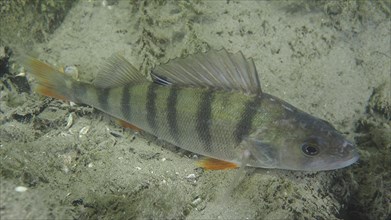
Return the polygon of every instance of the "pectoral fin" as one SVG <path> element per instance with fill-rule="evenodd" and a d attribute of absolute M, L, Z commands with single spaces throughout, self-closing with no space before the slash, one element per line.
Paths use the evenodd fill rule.
<path fill-rule="evenodd" d="M 258 166 L 268 168 L 274 168 L 278 162 L 278 156 L 275 148 L 267 142 L 265 141 L 261 141 L 257 139 L 249 137 L 250 138 L 245 138 L 242 144 L 243 144 L 244 148 L 245 149 L 249 152 L 250 156 L 254 158 L 256 160 L 255 162 Z"/>

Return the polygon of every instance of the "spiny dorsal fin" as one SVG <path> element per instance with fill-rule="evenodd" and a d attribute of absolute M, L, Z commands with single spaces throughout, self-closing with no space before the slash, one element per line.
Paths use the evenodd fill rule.
<path fill-rule="evenodd" d="M 119 54 L 113 54 L 106 62 L 106 64 L 102 66 L 96 78 L 93 82 L 95 86 L 102 88 L 111 88 L 125 85 L 131 83 L 143 82 L 147 80 L 145 76 L 144 76 L 131 64 L 122 56 Z"/>
<path fill-rule="evenodd" d="M 261 92 L 259 77 L 252 59 L 246 59 L 240 51 L 234 54 L 223 49 L 218 51 L 214 50 L 211 50 L 205 53 L 190 55 L 184 58 L 179 58 L 169 61 L 168 63 L 157 66 L 152 72 L 152 78 L 156 83 L 168 85 L 173 84 L 182 86 L 205 87 L 216 88 L 231 91 L 231 90 L 240 91 L 247 94 L 260 94 Z"/>

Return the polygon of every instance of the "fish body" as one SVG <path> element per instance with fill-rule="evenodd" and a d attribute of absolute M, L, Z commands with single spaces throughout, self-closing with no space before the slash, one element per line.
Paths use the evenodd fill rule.
<path fill-rule="evenodd" d="M 127 122 L 170 143 L 192 152 L 222 161 L 255 167 L 313 171 L 337 169 L 350 165 L 358 159 L 357 149 L 327 122 L 309 115 L 280 99 L 261 91 L 258 75 L 251 59 L 245 59 L 241 53 L 232 54 L 223 50 L 190 56 L 186 58 L 174 60 L 155 68 L 151 74 L 153 81 L 149 81 L 121 56 L 113 55 L 92 84 L 77 81 L 59 72 L 50 66 L 32 58 L 26 58 L 24 62 L 27 68 L 37 79 L 36 91 L 48 96 L 90 105 L 114 117 Z"/>

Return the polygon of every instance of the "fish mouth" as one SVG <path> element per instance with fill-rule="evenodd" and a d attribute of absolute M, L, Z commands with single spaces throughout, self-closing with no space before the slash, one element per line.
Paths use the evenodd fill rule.
<path fill-rule="evenodd" d="M 351 165 L 357 162 L 358 161 L 360 156 L 359 155 L 357 151 L 354 151 L 351 156 L 350 159 L 345 160 L 340 162 L 336 162 L 331 166 L 330 170 L 334 169 L 338 169 L 346 167 Z"/>
<path fill-rule="evenodd" d="M 349 158 L 345 160 L 335 161 L 332 162 L 326 165 L 318 167 L 318 169 L 314 169 L 310 171 L 329 171 L 344 168 L 349 166 L 357 162 L 359 158 L 359 155 L 357 151 L 354 151 Z"/>
<path fill-rule="evenodd" d="M 347 159 L 346 160 L 340 161 L 335 161 L 333 164 L 335 168 L 333 169 L 338 169 L 346 167 L 351 165 L 355 163 L 359 160 L 359 154 L 355 145 L 350 142 L 345 140 L 343 144 L 342 145 L 342 150 L 347 151 L 349 156 L 345 158 Z"/>
<path fill-rule="evenodd" d="M 342 167 L 340 168 L 345 167 L 351 165 L 357 162 L 359 158 L 359 156 L 358 152 L 355 152 L 351 158 L 351 159 L 348 160 L 342 163 Z"/>

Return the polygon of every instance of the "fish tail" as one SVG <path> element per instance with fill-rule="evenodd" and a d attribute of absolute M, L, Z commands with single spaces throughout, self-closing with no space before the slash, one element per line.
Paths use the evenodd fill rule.
<path fill-rule="evenodd" d="M 58 99 L 69 101 L 74 101 L 72 90 L 72 85 L 79 83 L 71 77 L 59 71 L 47 64 L 34 58 L 27 56 L 23 58 L 23 63 L 26 69 L 34 76 L 38 83 L 34 87 L 35 91 L 40 94 Z"/>

